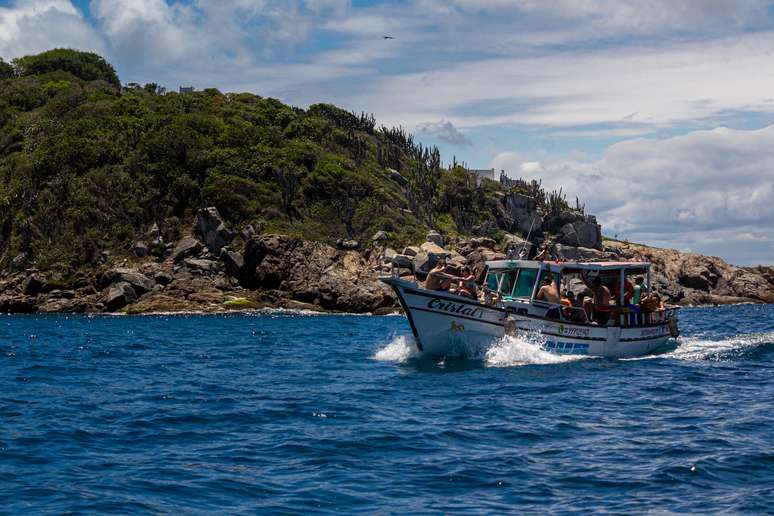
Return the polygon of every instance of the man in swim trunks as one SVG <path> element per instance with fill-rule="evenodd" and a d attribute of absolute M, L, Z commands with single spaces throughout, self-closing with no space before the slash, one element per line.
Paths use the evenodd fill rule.
<path fill-rule="evenodd" d="M 592 290 L 593 299 L 585 302 L 590 304 L 593 309 L 593 314 L 594 318 L 599 325 L 603 326 L 607 325 L 611 314 L 610 303 L 611 297 L 609 289 L 603 285 L 600 277 L 596 276 L 590 283 L 585 273 L 581 275 L 584 282 Z"/>

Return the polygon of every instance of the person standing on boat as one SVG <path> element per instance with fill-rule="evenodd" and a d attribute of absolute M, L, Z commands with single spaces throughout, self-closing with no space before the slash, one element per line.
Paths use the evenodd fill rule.
<path fill-rule="evenodd" d="M 586 300 L 587 306 L 587 315 L 592 311 L 593 318 L 600 326 L 606 326 L 610 318 L 611 312 L 610 304 L 611 296 L 609 289 L 603 285 L 601 278 L 597 275 L 590 283 L 584 271 L 581 275 L 583 281 L 592 290 L 593 300 Z"/>

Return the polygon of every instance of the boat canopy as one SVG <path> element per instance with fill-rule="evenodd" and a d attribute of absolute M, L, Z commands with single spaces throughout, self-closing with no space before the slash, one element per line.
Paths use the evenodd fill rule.
<path fill-rule="evenodd" d="M 549 261 L 519 260 L 499 260 L 497 261 L 488 261 L 487 264 L 490 272 L 499 272 L 517 269 L 537 269 L 542 267 L 543 270 L 549 270 L 556 273 L 591 272 L 603 272 L 624 271 L 634 273 L 646 273 L 652 265 L 648 262 L 571 262 Z"/>

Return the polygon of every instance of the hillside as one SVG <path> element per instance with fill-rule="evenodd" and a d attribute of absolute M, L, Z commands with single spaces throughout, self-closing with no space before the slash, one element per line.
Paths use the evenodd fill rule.
<path fill-rule="evenodd" d="M 459 262 L 477 263 L 528 234 L 534 242 L 552 236 L 569 254 L 604 253 L 599 224 L 579 206 L 570 207 L 560 193 L 543 191 L 537 182 L 480 180 L 457 163 L 444 164 L 437 149 L 424 147 L 402 129 L 378 126 L 372 115 L 351 113 L 328 104 L 315 104 L 304 110 L 258 95 L 210 90 L 186 94 L 165 91 L 156 84 L 121 84 L 111 65 L 95 54 L 58 49 L 0 65 L 0 311 L 102 311 L 129 308 L 135 310 L 264 306 L 301 306 L 340 310 L 369 311 L 392 306 L 395 300 L 374 278 L 393 261 L 409 259 L 398 251 L 438 232 L 440 243 L 460 250 Z M 428 251 L 410 249 L 412 263 L 426 268 Z"/>

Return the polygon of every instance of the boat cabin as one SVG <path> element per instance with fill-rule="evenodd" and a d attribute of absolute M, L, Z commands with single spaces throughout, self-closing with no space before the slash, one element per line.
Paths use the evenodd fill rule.
<path fill-rule="evenodd" d="M 655 307 L 646 314 L 638 303 L 648 295 L 651 283 L 649 262 L 571 262 L 516 260 L 503 260 L 487 262 L 486 287 L 497 295 L 506 308 L 520 314 L 560 320 L 575 324 L 584 324 L 626 326 L 641 326 L 663 322 L 664 315 L 662 307 Z M 590 295 L 585 304 L 564 299 L 564 293 L 568 291 L 578 294 L 584 293 L 588 296 L 590 291 L 589 284 L 598 278 L 610 293 L 610 305 L 594 307 Z M 546 276 L 551 276 L 558 290 L 562 302 L 554 303 L 536 298 Z M 640 300 L 634 304 L 634 288 L 637 278 L 641 278 Z M 603 319 L 601 312 L 609 312 Z"/>

